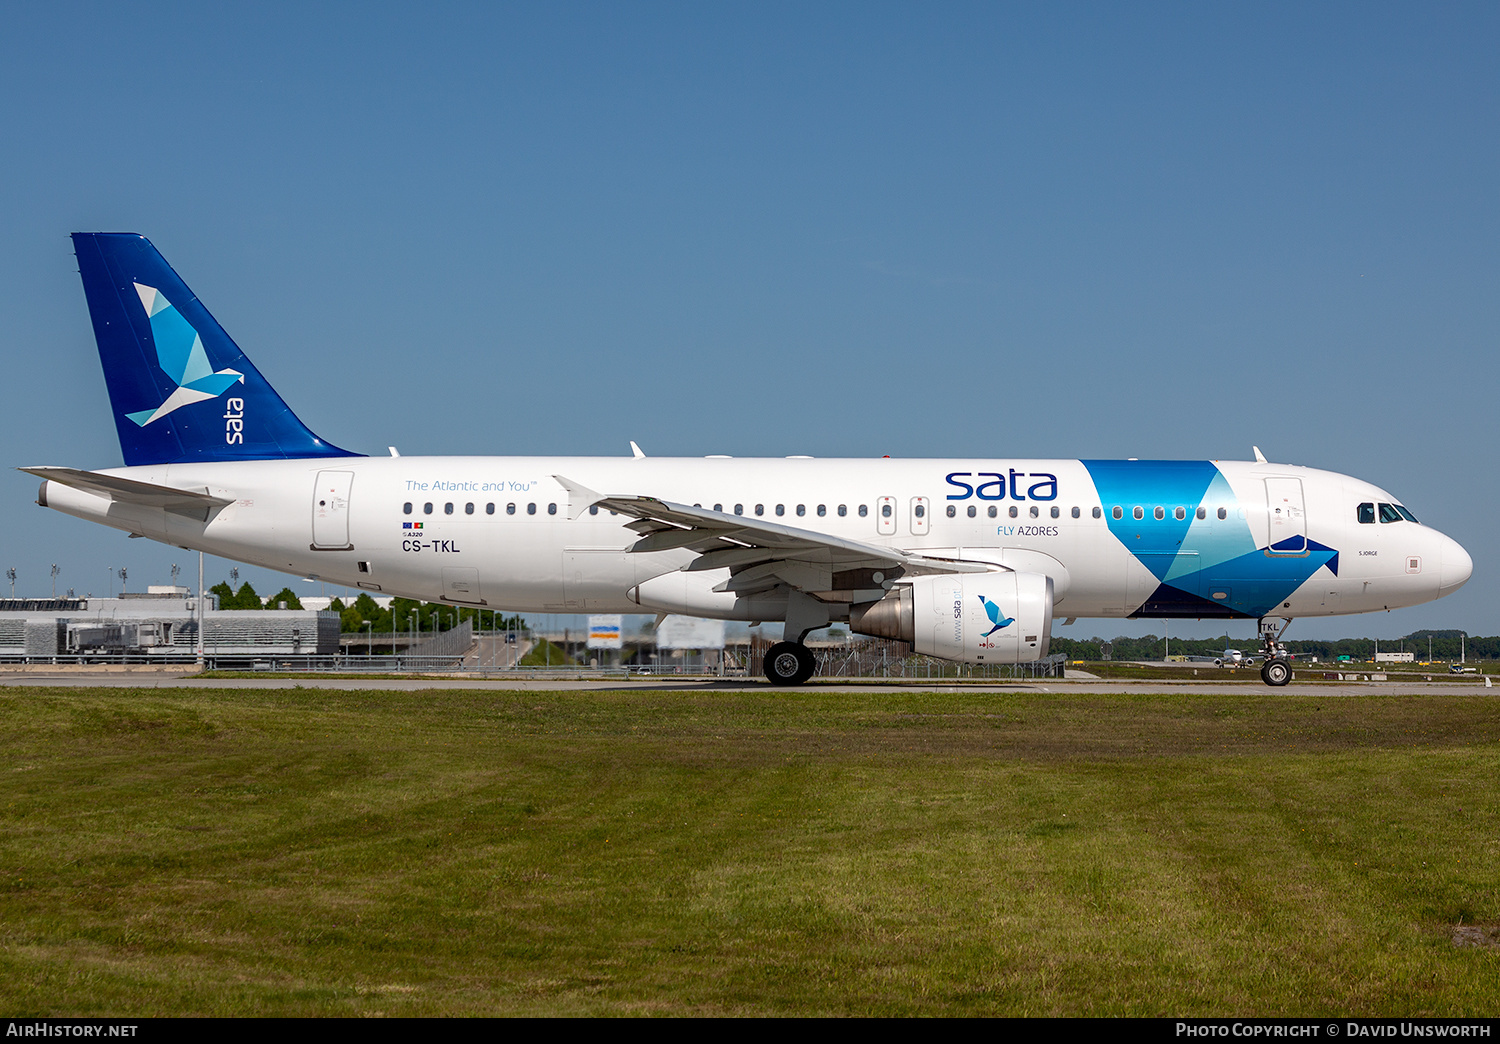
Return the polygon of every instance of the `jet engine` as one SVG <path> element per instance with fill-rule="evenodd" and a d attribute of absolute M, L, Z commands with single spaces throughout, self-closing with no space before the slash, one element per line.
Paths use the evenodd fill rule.
<path fill-rule="evenodd" d="M 1048 655 L 1053 607 L 1053 586 L 1051 578 L 1040 573 L 996 572 L 919 577 L 899 583 L 881 600 L 852 606 L 849 626 L 858 633 L 909 642 L 917 653 L 968 663 L 1014 663 L 1035 661 Z"/>

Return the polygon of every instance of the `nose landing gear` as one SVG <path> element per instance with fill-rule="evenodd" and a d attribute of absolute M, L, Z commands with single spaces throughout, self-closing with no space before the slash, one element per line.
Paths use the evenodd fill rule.
<path fill-rule="evenodd" d="M 1279 641 L 1291 619 L 1282 620 L 1279 627 L 1273 618 L 1260 618 L 1259 629 L 1263 647 L 1263 661 L 1260 673 L 1265 684 L 1275 687 L 1285 686 L 1292 678 L 1292 671 L 1289 657 L 1285 648 Z"/>

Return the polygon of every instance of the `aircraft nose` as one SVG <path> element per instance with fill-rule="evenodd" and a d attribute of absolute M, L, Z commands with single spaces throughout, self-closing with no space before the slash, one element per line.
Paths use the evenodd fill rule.
<path fill-rule="evenodd" d="M 1441 536 L 1441 565 L 1439 575 L 1439 597 L 1443 597 L 1456 591 L 1468 581 L 1472 573 L 1472 558 L 1464 548 L 1454 540 L 1445 536 Z"/>

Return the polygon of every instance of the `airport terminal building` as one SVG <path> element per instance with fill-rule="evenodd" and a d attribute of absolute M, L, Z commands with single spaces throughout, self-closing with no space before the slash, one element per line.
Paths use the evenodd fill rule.
<path fill-rule="evenodd" d="M 82 657 L 143 659 L 181 662 L 196 657 L 199 625 L 197 599 L 184 587 L 153 587 L 146 593 L 104 598 L 0 598 L 0 661 Z M 262 655 L 335 655 L 339 649 L 340 616 L 335 612 L 296 610 L 218 610 L 216 597 L 209 595 L 203 610 L 204 651 L 207 656 Z"/>

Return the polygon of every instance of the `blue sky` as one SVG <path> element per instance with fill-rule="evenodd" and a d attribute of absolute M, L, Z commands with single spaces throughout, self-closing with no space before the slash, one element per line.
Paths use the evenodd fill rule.
<path fill-rule="evenodd" d="M 9 317 L 8 384 L 0 431 L 10 464 L 118 465 L 119 454 L 67 232 L 133 230 L 149 236 L 305 421 L 336 444 L 373 453 L 615 454 L 634 438 L 652 455 L 1247 457 L 1255 443 L 1272 459 L 1346 472 L 1381 484 L 1475 555 L 1475 579 L 1453 598 L 1389 615 L 1300 622 L 1289 636 L 1398 635 L 1426 625 L 1500 634 L 1492 457 L 1500 302 L 1499 8 L 1491 4 L 1405 5 L 1000 4 L 256 5 L 235 11 L 202 4 L 10 6 L 1 42 L 0 301 Z M 54 560 L 63 586 L 102 593 L 108 567 L 126 565 L 136 588 L 195 557 L 40 511 L 32 477 L 9 472 L 0 501 L 19 593 L 47 593 Z M 1083 621 L 1063 634 L 1160 632 L 1160 622 Z M 288 578 L 242 569 L 265 592 Z"/>

